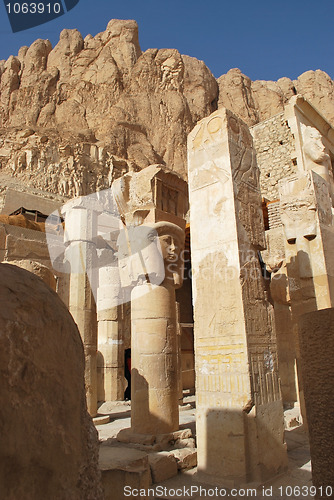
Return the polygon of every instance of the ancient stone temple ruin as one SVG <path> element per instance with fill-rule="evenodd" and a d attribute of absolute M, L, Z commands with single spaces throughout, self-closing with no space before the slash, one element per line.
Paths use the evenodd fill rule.
<path fill-rule="evenodd" d="M 83 40 L 78 32 L 63 31 L 59 44 L 52 51 L 45 41 L 37 41 L 24 53 L 1 66 L 1 99 L 12 99 L 3 89 L 20 74 L 16 97 L 17 115 L 0 118 L 9 130 L 0 150 L 0 262 L 8 293 L 29 295 L 28 286 L 16 290 L 9 285 L 10 275 L 18 287 L 19 275 L 8 263 L 24 269 L 22 279 L 38 297 L 42 317 L 54 304 L 64 318 L 57 327 L 53 314 L 46 324 L 53 341 L 69 323 L 70 341 L 62 338 L 64 361 L 56 348 L 57 366 L 53 363 L 54 342 L 50 342 L 50 364 L 38 366 L 33 387 L 38 393 L 43 371 L 51 374 L 71 365 L 68 356 L 80 357 L 74 377 L 79 399 L 72 398 L 72 379 L 65 380 L 69 393 L 67 407 L 60 403 L 63 418 L 85 423 L 82 438 L 93 451 L 90 463 L 85 446 L 81 466 L 71 464 L 81 481 L 86 468 L 93 480 L 97 499 L 102 493 L 96 461 L 97 442 L 81 396 L 85 389 L 87 410 L 100 431 L 100 467 L 105 498 L 121 498 L 126 485 L 145 489 L 196 465 L 196 481 L 233 488 L 251 484 L 259 486 L 287 472 L 288 463 L 285 429 L 302 425 L 309 433 L 314 484 L 332 486 L 334 476 L 322 471 L 334 469 L 331 447 L 321 435 L 321 419 L 329 421 L 332 415 L 326 406 L 326 373 L 332 374 L 334 275 L 333 256 L 334 128 L 308 100 L 289 86 L 284 99 L 265 116 L 261 102 L 238 108 L 238 97 L 228 105 L 225 89 L 230 75 L 216 81 L 204 64 L 170 49 L 141 53 L 134 21 L 112 21 L 101 35 Z M 41 76 L 58 87 L 70 83 L 81 88 L 83 105 L 65 95 L 62 104 L 50 100 L 22 130 L 16 129 L 25 92 Z M 22 325 L 39 325 L 37 303 L 30 312 L 22 313 Z M 93 113 L 102 91 L 108 124 Z M 54 133 L 68 110 L 71 115 L 71 132 Z M 91 488 L 84 483 L 70 486 L 76 499 Z M 3 310 L 0 315 L 0 326 L 16 321 Z M 85 69 L 86 59 L 96 50 L 96 66 Z M 76 354 L 71 342 L 78 343 L 78 331 L 84 348 Z M 43 53 L 39 67 L 39 76 L 30 68 Z M 0 455 L 2 461 L 11 454 L 10 442 Z M 131 416 L 126 426 L 107 427 Z M 195 89 L 191 76 L 195 73 L 201 83 Z M 257 82 L 248 91 L 259 97 Z M 193 421 L 187 421 L 184 414 L 193 409 Z M 14 349 L 9 356 L 20 359 L 20 351 Z M 113 77 L 113 95 L 106 90 Z M 92 102 L 84 87 L 89 81 Z M 65 440 L 67 430 L 56 427 Z M 7 363 L 5 378 L 14 365 Z M 74 449 L 80 455 L 79 437 Z M 313 407 L 319 405 L 320 421 Z M 104 60 L 96 48 L 104 49 Z M 13 342 L 9 332 L 6 346 Z M 58 453 L 70 453 L 65 446 Z"/>

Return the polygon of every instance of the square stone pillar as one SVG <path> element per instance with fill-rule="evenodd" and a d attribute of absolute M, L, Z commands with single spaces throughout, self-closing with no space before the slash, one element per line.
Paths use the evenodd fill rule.
<path fill-rule="evenodd" d="M 272 309 L 265 295 L 257 251 L 264 248 L 264 232 L 259 185 L 259 174 L 249 128 L 228 110 L 221 109 L 199 122 L 188 138 L 188 156 L 191 240 L 193 284 L 195 353 L 196 371 L 198 472 L 214 482 L 221 480 L 235 484 L 251 481 L 263 481 L 283 471 L 287 465 L 286 448 L 284 443 L 283 412 L 277 369 L 277 351 L 272 319 Z"/>
<path fill-rule="evenodd" d="M 331 215 L 334 196 L 333 164 L 334 152 L 334 129 L 316 109 L 300 94 L 291 98 L 284 110 L 284 117 L 291 133 L 291 159 L 294 165 L 295 174 L 281 180 L 279 187 L 281 202 L 277 204 L 281 214 L 275 211 L 276 202 L 268 206 L 276 226 L 280 219 L 284 226 L 272 228 L 266 233 L 269 241 L 267 255 L 269 259 L 265 262 L 272 268 L 271 281 L 271 290 L 275 305 L 275 315 L 278 327 L 277 332 L 279 347 L 279 370 L 282 383 L 282 390 L 285 403 L 300 401 L 304 418 L 302 382 L 298 374 L 299 354 L 298 329 L 298 317 L 303 313 L 329 307 L 332 303 L 333 292 L 331 263 L 333 242 Z M 279 248 L 279 252 L 284 251 L 281 267 L 271 264 L 273 253 L 269 243 L 274 243 L 274 251 Z"/>
<path fill-rule="evenodd" d="M 299 319 L 299 336 L 301 359 L 301 368 L 304 387 L 312 467 L 312 481 L 317 490 L 316 498 L 333 498 L 334 492 L 334 456 L 333 452 L 334 442 L 334 428 L 333 424 L 334 410 L 334 400 L 330 396 L 333 392 L 334 366 L 333 362 L 334 350 L 334 309 L 330 308 L 304 314 Z"/>
<path fill-rule="evenodd" d="M 332 307 L 334 299 L 334 262 L 333 253 L 334 233 L 330 184 L 314 171 L 300 172 L 294 176 L 280 181 L 280 208 L 285 237 L 285 249 L 292 306 L 297 316 L 310 311 Z"/>

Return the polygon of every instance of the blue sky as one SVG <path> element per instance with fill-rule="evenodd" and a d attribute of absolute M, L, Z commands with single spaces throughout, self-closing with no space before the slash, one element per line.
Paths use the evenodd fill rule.
<path fill-rule="evenodd" d="M 80 0 L 79 4 L 71 11 L 60 17 L 41 26 L 17 33 L 12 33 L 3 2 L 0 3 L 0 59 L 5 59 L 11 54 L 16 55 L 20 46 L 29 45 L 37 38 L 48 38 L 54 47 L 58 40 L 60 31 L 65 28 L 77 28 L 85 37 L 89 32 L 93 35 L 104 30 L 109 20 L 113 18 L 124 19 L 135 19 L 139 26 L 139 38 L 142 50 L 149 48 L 176 48 L 182 53 L 204 60 L 213 73 L 217 77 L 234 67 L 238 67 L 252 79 L 275 80 L 285 75 L 293 79 L 308 69 L 323 69 L 334 79 L 334 49 L 333 38 L 334 0 L 266 0 L 255 0 L 251 1 L 239 0 L 170 0 L 163 2 L 159 0 Z"/>

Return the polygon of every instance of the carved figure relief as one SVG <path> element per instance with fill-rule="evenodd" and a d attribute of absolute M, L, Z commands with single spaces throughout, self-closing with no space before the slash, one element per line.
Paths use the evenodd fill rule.
<path fill-rule="evenodd" d="M 245 183 L 242 182 L 239 187 L 237 198 L 239 202 L 238 216 L 248 236 L 250 243 L 258 249 L 264 249 L 266 245 L 265 242 L 265 237 L 263 217 L 262 208 L 260 202 L 260 197 L 258 192 Z"/>
<path fill-rule="evenodd" d="M 183 65 L 182 60 L 172 56 L 163 61 L 161 65 L 161 79 L 160 88 L 164 90 L 175 90 L 179 91 L 181 89 L 183 81 Z"/>
<path fill-rule="evenodd" d="M 242 126 L 241 125 L 239 134 L 235 133 L 231 134 L 233 139 L 231 142 L 230 147 L 231 160 L 233 176 L 234 181 L 238 184 L 243 182 L 253 187 L 258 188 L 259 182 L 259 170 L 257 167 L 255 153 L 251 143 L 250 133 L 246 127 Z"/>
<path fill-rule="evenodd" d="M 259 301 L 263 301 L 265 297 L 264 296 L 264 291 L 263 287 L 261 269 L 258 260 L 252 259 L 243 265 L 240 271 L 240 280 L 243 291 L 244 302 L 247 304 L 255 304 Z"/>
<path fill-rule="evenodd" d="M 199 124 L 198 130 L 193 140 L 193 148 L 197 150 L 202 149 L 206 150 L 206 146 L 208 146 L 215 142 L 218 142 L 222 135 L 222 127 L 224 122 L 224 118 L 218 114 L 212 117 L 208 122 L 203 122 Z"/>

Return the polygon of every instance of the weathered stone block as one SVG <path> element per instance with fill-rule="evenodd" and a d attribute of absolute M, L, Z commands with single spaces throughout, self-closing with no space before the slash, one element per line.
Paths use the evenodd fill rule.
<path fill-rule="evenodd" d="M 184 447 L 186 448 L 178 449 L 174 450 L 171 452 L 176 459 L 177 461 L 177 466 L 178 470 L 184 470 L 193 468 L 197 466 L 197 451 L 193 448 L 188 448 Z"/>
<path fill-rule="evenodd" d="M 14 259 L 29 259 L 38 260 L 42 259 L 49 260 L 49 254 L 48 249 L 46 243 L 44 245 L 41 241 L 27 240 L 29 239 L 19 238 L 8 233 L 7 240 L 7 255 Z"/>
<path fill-rule="evenodd" d="M 0 225 L 0 251 L 1 251 L 5 250 L 6 246 L 6 233 L 5 228 L 1 223 Z"/>
<path fill-rule="evenodd" d="M 102 483 L 104 490 L 105 500 L 123 500 L 124 496 L 124 489 L 127 485 L 129 489 L 147 490 L 151 483 L 151 476 L 147 453 L 136 450 L 131 448 L 117 447 L 100 446 L 99 466 L 102 476 Z"/>
<path fill-rule="evenodd" d="M 0 489 L 2 498 L 91 498 L 102 499 L 102 494 L 97 464 L 98 460 L 98 436 L 86 409 L 84 382 L 84 354 L 79 332 L 69 312 L 58 296 L 40 279 L 30 272 L 11 265 L 0 264 L 0 361 L 1 369 L 0 418 L 3 431 L 1 436 L 0 459 L 2 473 L 0 477 Z"/>
<path fill-rule="evenodd" d="M 156 453 L 152 453 L 148 455 L 148 459 L 151 471 L 153 483 L 158 483 L 166 480 L 177 475 L 178 471 L 177 463 L 176 459 L 172 453 L 166 452 L 160 452 Z"/>
<path fill-rule="evenodd" d="M 117 435 L 117 440 L 124 443 L 134 443 L 146 445 L 153 445 L 155 441 L 155 435 L 150 434 L 144 435 L 146 434 L 139 434 L 133 433 L 131 429 L 122 429 Z"/>

